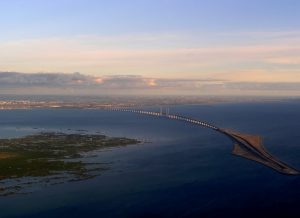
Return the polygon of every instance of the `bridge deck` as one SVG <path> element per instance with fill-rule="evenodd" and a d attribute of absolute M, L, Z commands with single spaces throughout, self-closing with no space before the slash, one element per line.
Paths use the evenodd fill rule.
<path fill-rule="evenodd" d="M 297 170 L 289 166 L 275 157 L 269 153 L 267 151 L 263 145 L 262 142 L 262 138 L 259 136 L 235 132 L 230 130 L 226 130 L 222 129 L 220 131 L 232 138 L 235 142 L 234 148 L 233 150 L 233 154 L 258 162 L 267 166 L 281 173 L 285 174 L 296 175 L 300 174 L 300 172 Z"/>
<path fill-rule="evenodd" d="M 268 153 L 262 143 L 262 138 L 259 136 L 240 133 L 230 130 L 222 129 L 211 124 L 206 122 L 191 118 L 183 116 L 172 114 L 163 114 L 158 112 L 146 111 L 142 110 L 130 109 L 110 108 L 110 110 L 128 112 L 137 113 L 152 116 L 163 117 L 169 119 L 182 121 L 212 129 L 225 135 L 229 137 L 235 142 L 233 152 L 233 154 L 255 161 L 271 168 L 281 173 L 291 175 L 299 175 L 300 173 L 298 170 L 291 167 L 276 158 L 269 153 Z"/>

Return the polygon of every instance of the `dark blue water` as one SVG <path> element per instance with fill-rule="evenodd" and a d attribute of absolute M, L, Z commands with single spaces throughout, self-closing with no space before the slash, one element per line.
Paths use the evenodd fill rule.
<path fill-rule="evenodd" d="M 125 136 L 150 141 L 145 144 L 109 149 L 99 152 L 98 161 L 109 164 L 109 168 L 95 179 L 52 186 L 37 187 L 32 194 L 0 197 L 0 217 L 222 217 L 300 217 L 300 177 L 283 175 L 257 163 L 231 155 L 232 143 L 227 137 L 211 130 L 176 121 L 122 112 L 114 112 L 95 110 L 46 110 L 28 110 L 0 111 L 0 137 L 14 137 L 42 130 L 52 130 L 83 129 L 91 131 L 99 131 L 110 136 Z M 300 102 L 278 102 L 276 103 L 245 103 L 171 107 L 171 113 L 176 113 L 210 122 L 220 127 L 231 128 L 242 132 L 262 135 L 266 146 L 271 153 L 300 170 Z"/>

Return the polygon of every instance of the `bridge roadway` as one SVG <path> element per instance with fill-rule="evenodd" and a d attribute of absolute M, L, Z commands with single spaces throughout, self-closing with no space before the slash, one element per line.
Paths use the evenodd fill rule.
<path fill-rule="evenodd" d="M 124 112 L 128 112 L 141 114 L 150 116 L 163 117 L 168 119 L 177 120 L 193 124 L 202 126 L 216 131 L 227 136 L 232 139 L 235 144 L 232 153 L 235 155 L 260 163 L 273 169 L 280 173 L 290 175 L 299 175 L 300 173 L 298 170 L 290 166 L 279 160 L 269 153 L 267 151 L 263 145 L 261 136 L 245 134 L 226 129 L 222 129 L 211 124 L 206 122 L 191 118 L 173 114 L 164 114 L 160 112 L 145 111 L 143 110 L 125 108 L 108 108 L 108 110 Z"/>

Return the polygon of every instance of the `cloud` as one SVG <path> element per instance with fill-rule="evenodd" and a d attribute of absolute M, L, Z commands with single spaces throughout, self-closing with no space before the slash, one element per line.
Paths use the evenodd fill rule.
<path fill-rule="evenodd" d="M 29 74 L 13 72 L 0 72 L 0 87 L 18 88 L 23 87 L 55 87 L 74 86 L 78 86 L 84 84 L 88 84 L 92 81 L 92 77 L 83 75 L 79 73 L 68 74 L 58 73 L 41 73 Z"/>
<path fill-rule="evenodd" d="M 263 83 L 282 83 L 280 82 L 287 83 L 300 82 L 300 70 L 297 68 L 281 69 L 277 67 L 272 68 L 268 70 L 264 69 L 259 69 L 255 68 L 243 70 L 236 70 L 234 69 L 230 71 L 224 73 L 220 73 L 215 75 L 217 78 L 224 79 L 226 78 L 228 81 L 235 82 L 243 82 L 248 83 L 246 82 Z"/>
<path fill-rule="evenodd" d="M 266 59 L 266 62 L 273 64 L 290 65 L 300 65 L 300 56 L 291 56 L 288 55 L 284 56 L 278 57 Z"/>
<path fill-rule="evenodd" d="M 299 63 L 300 47 L 300 32 L 256 32 L 252 33 L 234 33 L 222 36 L 206 33 L 205 38 L 199 34 L 158 34 L 154 35 L 148 34 L 141 34 L 122 36 L 79 36 L 67 38 L 51 38 L 33 39 L 5 42 L 0 42 L 0 70 L 5 71 L 34 72 L 64 72 L 71 73 L 76 71 L 89 73 L 95 75 L 105 74 L 110 75 L 121 74 L 125 75 L 132 74 L 150 77 L 181 78 L 183 73 L 190 78 L 217 78 L 217 74 L 233 71 L 245 72 L 249 69 L 254 69 L 268 71 L 274 69 L 274 65 L 282 71 L 281 76 L 285 77 L 285 73 Z M 273 82 L 267 79 L 260 82 Z M 295 76 L 289 78 L 291 83 Z"/>
<path fill-rule="evenodd" d="M 154 88 L 158 89 L 171 88 L 193 88 L 198 87 L 202 84 L 213 83 L 218 83 L 221 81 L 209 79 L 204 80 L 184 79 L 164 79 L 143 77 L 138 75 L 119 75 L 107 76 L 97 77 L 99 76 L 86 75 L 78 73 L 67 74 L 63 73 L 29 73 L 7 72 L 0 72 L 0 88 L 36 88 L 40 87 L 55 88 L 87 88 L 110 89 L 149 89 Z"/>
<path fill-rule="evenodd" d="M 95 76 L 78 73 L 67 74 L 63 73 L 34 73 L 0 72 L 0 91 L 3 93 L 24 94 L 22 93 L 43 94 L 138 94 L 188 94 L 192 95 L 203 94 L 211 94 L 233 95 L 250 94 L 261 95 L 265 94 L 270 95 L 276 94 L 277 95 L 283 94 L 290 95 L 300 95 L 300 82 L 247 82 L 243 81 L 235 82 L 228 80 L 206 78 L 208 79 L 171 79 L 153 78 L 136 75 L 125 75 Z"/>
<path fill-rule="evenodd" d="M 283 83 L 278 82 L 274 83 L 275 82 L 270 83 L 250 82 L 230 82 L 225 84 L 225 88 L 229 89 L 242 90 L 254 91 L 252 90 L 259 91 L 300 91 L 300 82 L 296 82 L 292 83 L 293 82 L 285 83 L 281 82 Z"/>

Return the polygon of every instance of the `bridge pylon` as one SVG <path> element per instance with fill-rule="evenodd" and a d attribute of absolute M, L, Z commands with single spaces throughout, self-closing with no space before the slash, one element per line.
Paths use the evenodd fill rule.
<path fill-rule="evenodd" d="M 168 116 L 170 111 L 168 106 L 165 110 L 165 115 Z"/>
<path fill-rule="evenodd" d="M 161 106 L 160 105 L 159 114 L 161 116 L 168 116 L 170 114 L 170 110 L 169 107 L 165 107 L 165 108 Z"/>

